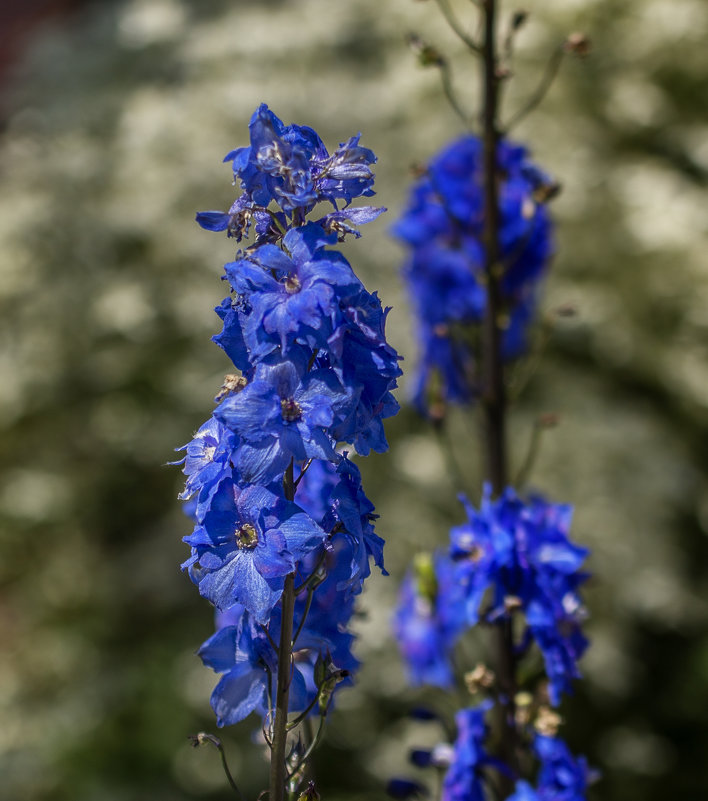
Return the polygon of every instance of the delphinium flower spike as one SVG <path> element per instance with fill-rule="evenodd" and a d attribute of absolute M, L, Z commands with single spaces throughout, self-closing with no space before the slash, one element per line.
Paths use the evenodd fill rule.
<path fill-rule="evenodd" d="M 403 272 L 414 310 L 421 354 L 414 381 L 413 404 L 442 432 L 450 406 L 477 407 L 483 424 L 480 445 L 485 481 L 479 508 L 463 497 L 466 521 L 452 528 L 447 550 L 416 557 L 412 570 L 404 580 L 393 626 L 412 684 L 431 684 L 447 690 L 462 682 L 478 703 L 456 714 L 456 734 L 425 754 L 417 753 L 414 764 L 443 770 L 442 801 L 479 801 L 491 797 L 509 801 L 581 801 L 593 775 L 583 757 L 574 758 L 558 733 L 560 718 L 553 709 L 580 675 L 578 661 L 589 644 L 581 629 L 586 615 L 580 592 L 587 575 L 583 569 L 589 551 L 568 539 L 572 508 L 514 489 L 509 482 L 508 399 L 509 363 L 527 355 L 539 307 L 541 286 L 553 254 L 553 227 L 547 204 L 557 193 L 559 186 L 531 161 L 526 146 L 508 140 L 500 122 L 501 83 L 511 76 L 514 37 L 528 15 L 512 15 L 502 47 L 496 46 L 500 1 L 478 2 L 479 38 L 460 37 L 480 60 L 482 106 L 479 133 L 468 132 L 444 148 L 418 171 L 405 211 L 392 230 L 409 250 Z M 456 645 L 470 628 L 480 625 L 490 633 L 493 670 L 483 664 L 456 676 Z M 447 62 L 434 46 L 418 41 L 424 64 L 438 67 Z M 438 3 L 457 34 L 468 29 L 443 2 Z M 531 99 L 535 106 L 549 87 L 548 73 Z M 528 105 L 510 119 L 517 122 L 529 109 Z M 520 475 L 528 478 L 528 458 Z M 565 45 L 560 52 L 577 52 Z"/>
<path fill-rule="evenodd" d="M 271 748 L 270 800 L 281 801 L 286 789 L 296 792 L 302 764 L 318 740 L 307 743 L 297 726 L 311 713 L 325 718 L 338 687 L 347 683 L 359 664 L 350 651 L 354 637 L 348 629 L 356 597 L 370 572 L 370 558 L 383 570 L 383 542 L 374 531 L 375 509 L 362 490 L 360 473 L 348 455 L 387 450 L 382 421 L 399 409 L 391 392 L 400 373 L 398 354 L 386 341 L 384 327 L 387 313 L 376 294 L 367 291 L 341 253 L 331 247 L 385 210 L 370 206 L 349 207 L 354 198 L 372 196 L 374 154 L 353 136 L 330 154 L 316 132 L 309 127 L 283 124 L 264 104 L 251 117 L 249 144 L 226 155 L 241 192 L 228 211 L 199 212 L 196 220 L 209 231 L 224 231 L 240 243 L 253 232 L 255 240 L 224 267 L 231 294 L 216 309 L 224 328 L 214 339 L 232 361 L 210 418 L 183 449 L 187 483 L 181 496 L 196 525 L 186 540 L 192 553 L 183 566 L 201 594 L 217 607 L 216 632 L 200 648 L 201 659 L 221 676 L 211 698 L 219 726 L 238 723 L 254 711 L 262 716 L 264 738 Z M 288 736 L 293 746 L 286 765 Z M 323 201 L 330 208 L 314 212 Z"/>

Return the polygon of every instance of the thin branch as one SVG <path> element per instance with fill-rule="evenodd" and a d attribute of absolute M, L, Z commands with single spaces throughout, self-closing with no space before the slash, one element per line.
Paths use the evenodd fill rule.
<path fill-rule="evenodd" d="M 270 634 L 267 628 L 264 624 L 260 624 L 261 628 L 265 634 L 270 644 L 277 654 L 278 646 L 273 639 Z"/>
<path fill-rule="evenodd" d="M 317 579 L 320 569 L 324 562 L 328 551 L 324 548 L 318 560 L 318 561 L 310 574 L 300 585 L 295 588 L 294 592 L 296 597 L 305 589 L 309 589 L 311 586 L 313 590 L 322 582 L 319 579 L 315 584 L 315 579 Z"/>
<path fill-rule="evenodd" d="M 289 732 L 290 731 L 295 728 L 306 719 L 309 713 L 313 708 L 319 699 L 319 687 L 317 692 L 310 703 L 308 705 L 305 710 L 293 720 L 289 723 L 287 728 Z"/>
<path fill-rule="evenodd" d="M 566 51 L 564 45 L 560 45 L 553 52 L 546 65 L 545 70 L 537 87 L 525 104 L 514 114 L 503 128 L 504 136 L 518 124 L 518 123 L 541 103 L 554 81 L 564 57 Z"/>
<path fill-rule="evenodd" d="M 202 732 L 196 735 L 190 735 L 190 739 L 195 747 L 207 743 L 211 744 L 219 751 L 221 758 L 223 768 L 230 785 L 241 801 L 245 801 L 244 797 L 236 783 L 230 771 L 227 760 L 224 748 L 221 740 L 213 735 Z"/>
<path fill-rule="evenodd" d="M 292 640 L 293 649 L 301 633 L 306 621 L 312 602 L 315 589 L 314 587 L 308 587 L 308 593 L 304 611 L 303 612 L 300 622 Z"/>
<path fill-rule="evenodd" d="M 482 49 L 478 43 L 464 31 L 458 20 L 453 13 L 451 8 L 447 0 L 436 0 L 439 7 L 449 26 L 454 32 L 467 46 L 470 50 L 478 54 L 482 54 Z"/>
<path fill-rule="evenodd" d="M 451 68 L 446 60 L 442 59 L 439 64 L 442 85 L 445 96 L 453 109 L 465 126 L 469 128 L 471 123 L 471 117 L 464 111 L 457 98 L 452 84 L 451 73 Z"/>
<path fill-rule="evenodd" d="M 297 479 L 295 480 L 294 485 L 295 491 L 307 471 L 314 460 L 315 459 L 311 458 L 305 463 L 299 474 Z"/>
<path fill-rule="evenodd" d="M 525 459 L 517 473 L 513 485 L 518 488 L 522 487 L 527 483 L 537 458 L 540 448 L 541 440 L 543 432 L 557 425 L 558 419 L 555 414 L 545 414 L 537 418 L 534 422 L 528 447 Z"/>
<path fill-rule="evenodd" d="M 320 740 L 324 730 L 324 725 L 326 718 L 326 710 L 325 713 L 320 715 L 320 721 L 317 732 L 305 752 L 296 765 L 288 775 L 288 779 L 292 778 L 297 773 L 307 760 L 317 746 Z"/>
<path fill-rule="evenodd" d="M 444 460 L 450 473 L 457 492 L 464 492 L 466 489 L 466 484 L 463 472 L 458 462 L 452 446 L 452 442 L 447 429 L 445 420 L 439 420 L 434 423 L 433 428 Z"/>

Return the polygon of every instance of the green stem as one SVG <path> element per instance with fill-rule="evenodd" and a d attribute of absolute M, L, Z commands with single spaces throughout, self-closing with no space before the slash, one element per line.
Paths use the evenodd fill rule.
<path fill-rule="evenodd" d="M 288 776 L 289 778 L 295 775 L 306 762 L 318 744 L 324 731 L 324 726 L 326 718 L 326 713 L 321 714 L 318 729 L 314 737 L 310 743 L 307 749 L 296 765 L 291 771 Z"/>
<path fill-rule="evenodd" d="M 213 745 L 220 753 L 222 764 L 225 774 L 230 785 L 241 801 L 245 801 L 244 797 L 237 785 L 231 773 L 228 765 L 224 747 L 220 739 L 213 735 L 203 732 L 197 735 L 191 735 L 189 739 L 192 739 L 195 746 L 205 743 Z"/>
<path fill-rule="evenodd" d="M 314 587 L 308 587 L 306 604 L 300 622 L 292 640 L 292 646 L 294 647 L 301 633 L 306 621 L 308 614 L 310 610 L 314 593 Z"/>

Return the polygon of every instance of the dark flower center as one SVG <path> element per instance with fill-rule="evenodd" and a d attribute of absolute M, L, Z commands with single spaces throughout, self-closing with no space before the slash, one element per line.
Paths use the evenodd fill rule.
<path fill-rule="evenodd" d="M 254 549 L 258 543 L 258 536 L 255 528 L 251 523 L 246 523 L 236 530 L 235 535 L 238 547 L 241 549 Z"/>
<path fill-rule="evenodd" d="M 301 287 L 301 283 L 296 275 L 289 275 L 284 282 L 284 286 L 287 294 L 294 294 L 300 291 Z"/>
<path fill-rule="evenodd" d="M 294 399 L 290 398 L 281 400 L 281 413 L 284 420 L 288 422 L 293 422 L 299 420 L 302 414 L 302 410 L 299 404 Z"/>

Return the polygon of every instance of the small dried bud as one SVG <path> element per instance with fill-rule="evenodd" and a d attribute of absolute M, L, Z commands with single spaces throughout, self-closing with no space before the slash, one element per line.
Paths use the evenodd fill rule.
<path fill-rule="evenodd" d="M 513 32 L 519 29 L 524 25 L 527 20 L 529 15 L 526 10 L 519 9 L 513 13 L 511 21 L 511 28 Z"/>
<path fill-rule="evenodd" d="M 439 401 L 432 403 L 429 408 L 429 415 L 433 424 L 440 424 L 446 419 L 447 409 L 443 401 Z"/>
<path fill-rule="evenodd" d="M 414 178 L 420 178 L 428 174 L 428 170 L 427 166 L 419 162 L 417 162 L 410 165 L 410 172 Z"/>
<path fill-rule="evenodd" d="M 517 596 L 510 596 L 512 595 L 504 597 L 504 608 L 507 613 L 512 613 L 518 611 L 523 608 L 523 603 L 521 599 Z"/>
<path fill-rule="evenodd" d="M 558 414 L 553 412 L 550 412 L 539 415 L 537 419 L 538 426 L 545 429 L 552 428 L 558 425 L 559 419 L 560 419 Z"/>
<path fill-rule="evenodd" d="M 555 309 L 555 313 L 558 317 L 562 317 L 567 318 L 576 316 L 578 312 L 577 307 L 571 303 L 567 303 L 560 306 Z"/>
<path fill-rule="evenodd" d="M 590 54 L 592 47 L 591 41 L 587 35 L 576 31 L 568 36 L 563 46 L 565 52 L 580 57 L 585 57 Z"/>
<path fill-rule="evenodd" d="M 440 52 L 435 48 L 427 43 L 416 34 L 411 33 L 407 37 L 407 43 L 418 59 L 419 63 L 423 66 L 442 66 L 444 63 L 444 59 Z"/>
<path fill-rule="evenodd" d="M 465 685 L 471 694 L 476 694 L 481 689 L 489 689 L 493 686 L 496 679 L 495 673 L 480 662 L 472 671 L 467 672 L 464 676 Z"/>
<path fill-rule="evenodd" d="M 539 683 L 536 690 L 536 702 L 541 706 L 550 706 L 550 698 L 548 690 L 549 685 L 548 681 L 544 680 Z"/>
<path fill-rule="evenodd" d="M 320 801 L 320 794 L 316 789 L 313 781 L 309 781 L 308 786 L 299 796 L 297 801 Z"/>
<path fill-rule="evenodd" d="M 198 747 L 207 743 L 210 743 L 218 748 L 221 748 L 221 741 L 213 735 L 203 732 L 201 732 L 195 735 L 188 735 L 188 739 L 193 747 Z"/>
<path fill-rule="evenodd" d="M 513 77 L 513 71 L 509 67 L 505 66 L 500 66 L 496 68 L 494 74 L 496 79 L 499 81 L 507 80 Z"/>
<path fill-rule="evenodd" d="M 538 711 L 537 716 L 534 722 L 534 727 L 541 735 L 554 737 L 558 732 L 558 730 L 563 721 L 560 715 L 550 708 L 546 706 L 541 706 Z"/>
<path fill-rule="evenodd" d="M 551 182 L 551 183 L 539 185 L 533 192 L 533 198 L 536 203 L 543 204 L 548 203 L 559 195 L 562 189 L 562 185 L 558 182 Z"/>
<path fill-rule="evenodd" d="M 229 394 L 239 392 L 247 386 L 247 379 L 243 376 L 236 374 L 228 374 L 224 376 L 224 381 L 218 393 L 215 398 L 215 402 L 219 402 Z"/>

